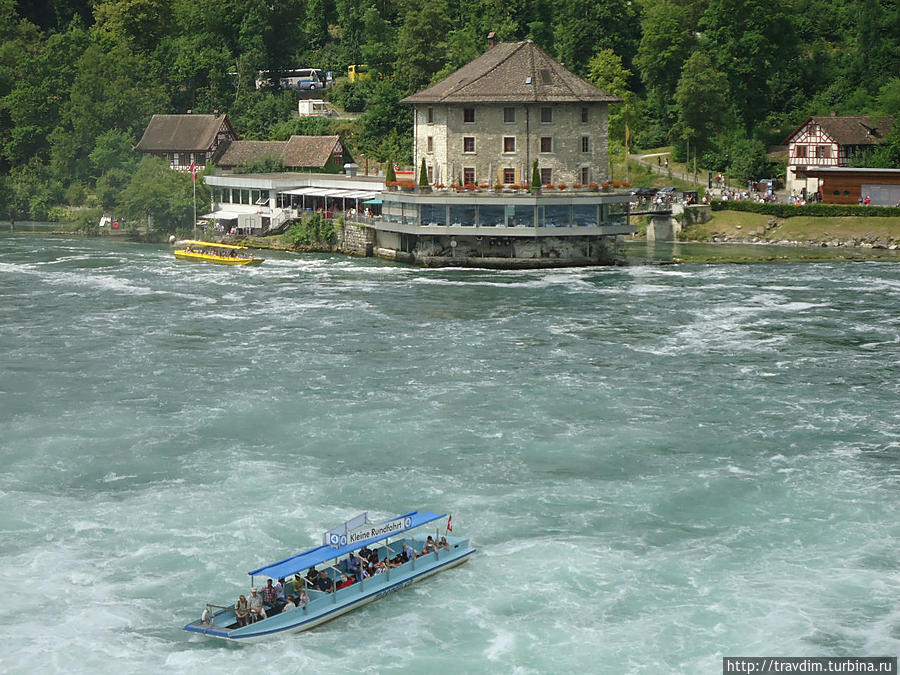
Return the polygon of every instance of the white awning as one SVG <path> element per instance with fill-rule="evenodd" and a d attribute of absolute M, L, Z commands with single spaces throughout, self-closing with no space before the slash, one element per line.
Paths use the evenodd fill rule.
<path fill-rule="evenodd" d="M 283 191 L 282 194 L 301 195 L 308 195 L 313 196 L 318 195 L 322 191 L 318 188 L 308 187 L 299 188 L 288 190 Z"/>
<path fill-rule="evenodd" d="M 208 219 L 223 220 L 237 220 L 240 214 L 236 212 L 224 211 L 216 211 L 200 216 L 200 218 Z"/>
<path fill-rule="evenodd" d="M 355 190 L 343 189 L 316 187 L 304 187 L 285 191 L 281 194 L 285 194 L 305 196 L 352 199 L 361 198 L 367 198 L 375 196 L 381 192 L 380 188 L 376 190 Z"/>

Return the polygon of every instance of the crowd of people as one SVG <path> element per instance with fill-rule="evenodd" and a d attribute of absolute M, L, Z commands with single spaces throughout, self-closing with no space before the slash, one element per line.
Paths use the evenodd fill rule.
<path fill-rule="evenodd" d="M 304 577 L 297 573 L 290 582 L 281 577 L 276 581 L 269 579 L 261 591 L 252 586 L 249 598 L 242 594 L 234 605 L 238 626 L 244 626 L 272 615 L 301 608 L 305 611 L 310 601 L 308 589 L 328 594 L 387 571 L 419 557 L 435 553 L 440 550 L 451 550 L 444 535 L 437 541 L 430 534 L 423 545 L 421 553 L 417 553 L 410 540 L 404 540 L 401 549 L 392 558 L 390 549 L 383 547 L 383 558 L 377 548 L 362 547 L 356 554 L 351 553 L 337 565 L 341 573 L 333 578 L 326 569 L 317 570 L 315 566 L 310 567 Z"/>

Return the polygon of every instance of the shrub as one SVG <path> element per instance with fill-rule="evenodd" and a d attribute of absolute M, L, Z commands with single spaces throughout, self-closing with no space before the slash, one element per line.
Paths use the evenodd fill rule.
<path fill-rule="evenodd" d="M 314 213 L 303 218 L 292 225 L 284 235 L 284 242 L 291 247 L 315 245 L 332 245 L 335 239 L 335 230 L 333 222 L 320 213 Z"/>
<path fill-rule="evenodd" d="M 784 218 L 803 215 L 808 216 L 831 217 L 860 216 L 885 217 L 897 217 L 900 213 L 898 207 L 846 205 L 838 204 L 815 204 L 797 205 L 773 203 L 764 203 L 749 201 L 730 201 L 712 200 L 710 209 L 717 211 L 729 210 L 758 213 Z"/>

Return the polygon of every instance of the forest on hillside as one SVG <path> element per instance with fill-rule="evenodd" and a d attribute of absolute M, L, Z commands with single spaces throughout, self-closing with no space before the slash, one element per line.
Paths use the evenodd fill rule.
<path fill-rule="evenodd" d="M 431 0 L 0 0 L 0 203 L 7 217 L 45 219 L 57 205 L 86 206 L 137 214 L 153 211 L 161 223 L 175 218 L 191 188 L 190 177 L 168 176 L 151 160 L 143 161 L 132 151 L 153 113 L 227 111 L 241 139 L 277 140 L 295 133 L 327 133 L 337 124 L 353 154 L 379 161 L 411 162 L 411 111 L 398 100 L 455 70 L 484 51 L 489 30 L 505 41 L 530 39 L 582 77 L 626 101 L 611 110 L 611 146 L 624 145 L 627 124 L 632 149 L 674 145 L 675 158 L 697 157 L 699 166 L 741 177 L 760 177 L 773 171 L 765 152 L 812 114 L 900 114 L 900 5 L 894 0 L 605 0 L 472 0 L 468 3 Z M 345 75 L 349 64 L 366 64 L 380 75 L 358 83 L 339 82 L 327 95 L 345 109 L 362 113 L 355 123 L 295 119 L 297 92 L 255 87 L 257 72 L 310 66 Z M 856 161 L 860 165 L 900 167 L 900 123 L 886 144 Z"/>

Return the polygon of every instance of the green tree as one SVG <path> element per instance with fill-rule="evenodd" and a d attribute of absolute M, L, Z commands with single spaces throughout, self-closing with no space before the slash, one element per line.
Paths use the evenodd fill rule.
<path fill-rule="evenodd" d="M 414 93 L 427 85 L 444 64 L 444 37 L 447 33 L 449 26 L 447 19 L 446 4 L 444 0 L 436 0 L 408 10 L 398 34 L 397 60 L 395 67 L 398 82 L 405 93 Z"/>
<path fill-rule="evenodd" d="M 731 127 L 733 118 L 729 109 L 729 89 L 726 76 L 715 68 L 704 51 L 696 51 L 685 64 L 675 94 L 677 121 L 673 131 L 677 138 L 687 140 L 695 150 L 701 152 L 710 145 L 712 137 L 722 130 Z"/>
<path fill-rule="evenodd" d="M 738 117 L 748 131 L 763 117 L 771 102 L 772 90 L 769 78 L 792 58 L 795 45 L 793 41 L 792 14 L 785 5 L 761 0 L 710 0 L 700 23 L 703 49 L 717 69 L 725 75 L 730 86 L 730 97 Z"/>
<path fill-rule="evenodd" d="M 193 188 L 190 174 L 171 170 L 165 160 L 150 156 L 144 156 L 141 160 L 128 185 L 123 189 L 119 203 L 127 218 L 133 222 L 146 223 L 151 222 L 154 230 L 160 232 L 173 232 L 179 228 L 186 230 L 192 228 L 193 210 Z M 202 181 L 197 180 L 197 204 L 205 204 L 209 202 L 209 189 Z"/>
<path fill-rule="evenodd" d="M 420 168 L 419 179 L 418 183 L 419 187 L 428 187 L 429 184 L 426 166 L 425 159 L 426 158 L 422 157 Z"/>
<path fill-rule="evenodd" d="M 642 21 L 642 34 L 635 61 L 643 82 L 647 89 L 650 101 L 661 118 L 666 119 L 678 82 L 678 76 L 695 43 L 686 13 L 678 6 L 669 0 L 660 0 L 659 2 L 649 3 Z"/>
<path fill-rule="evenodd" d="M 623 103 L 610 106 L 609 121 L 609 136 L 624 140 L 626 124 L 632 127 L 639 118 L 638 111 L 639 99 L 629 88 L 629 79 L 632 73 L 624 67 L 621 58 L 610 49 L 603 49 L 593 56 L 588 63 L 586 79 L 593 84 L 607 93 L 623 98 Z"/>
<path fill-rule="evenodd" d="M 624 0 L 569 0 L 557 6 L 554 21 L 555 43 L 558 57 L 570 71 L 584 75 L 590 57 L 603 49 L 610 49 L 620 56 L 628 68 L 636 53 L 640 38 L 639 4 Z"/>

